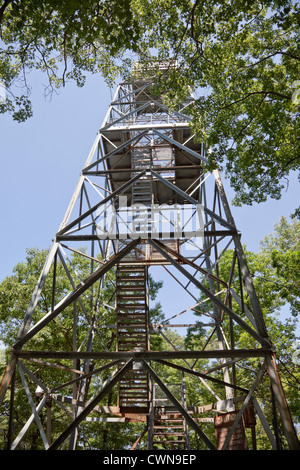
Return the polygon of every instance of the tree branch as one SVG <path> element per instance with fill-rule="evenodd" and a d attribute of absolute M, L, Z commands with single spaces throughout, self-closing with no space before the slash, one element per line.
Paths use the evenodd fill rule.
<path fill-rule="evenodd" d="M 280 93 L 273 91 L 258 91 L 256 92 L 250 92 L 245 96 L 225 106 L 220 106 L 219 109 L 226 109 L 236 104 L 245 100 L 250 96 L 255 95 L 264 95 L 265 97 L 268 95 L 273 95 L 286 99 L 291 99 L 291 96 L 284 95 Z"/>
<path fill-rule="evenodd" d="M 300 60 L 300 57 L 285 51 L 279 51 L 280 54 L 285 55 L 297 60 Z"/>
<path fill-rule="evenodd" d="M 3 18 L 4 12 L 7 7 L 11 2 L 13 0 L 5 0 L 3 4 L 0 8 L 0 25 L 1 25 Z"/>
<path fill-rule="evenodd" d="M 262 58 L 256 62 L 248 65 L 247 64 L 246 68 L 253 67 L 268 59 L 273 57 L 277 55 L 285 55 L 294 59 L 299 60 L 300 60 L 300 57 L 285 51 L 277 51 L 267 56 Z"/>
<path fill-rule="evenodd" d="M 62 77 L 63 82 L 63 86 L 65 86 L 65 75 L 67 71 L 67 61 L 66 46 L 66 42 L 67 30 L 64 31 L 63 43 L 63 47 L 64 65 L 64 69 Z"/>

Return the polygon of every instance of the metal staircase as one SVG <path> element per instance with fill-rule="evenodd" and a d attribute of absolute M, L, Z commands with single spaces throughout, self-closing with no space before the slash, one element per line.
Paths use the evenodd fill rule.
<path fill-rule="evenodd" d="M 186 428 L 183 417 L 178 414 L 163 414 L 157 410 L 154 417 L 153 434 L 153 449 L 160 449 L 185 450 L 187 449 Z"/>
<path fill-rule="evenodd" d="M 180 450 L 189 450 L 189 437 L 188 426 L 183 416 L 176 410 L 175 410 L 170 401 L 161 391 L 158 387 L 154 386 L 152 417 L 151 447 L 155 450 L 163 449 Z M 172 384 L 168 384 L 168 388 L 173 391 L 185 407 L 186 402 L 185 397 L 184 379 L 181 384 L 176 383 Z"/>
<path fill-rule="evenodd" d="M 150 205 L 152 201 L 153 190 L 152 187 L 152 180 L 150 175 L 146 175 L 146 176 L 139 179 L 132 187 L 132 200 L 133 204 L 139 204 Z M 137 170 L 137 173 L 133 173 L 132 176 L 135 176 L 139 171 L 150 169 L 152 165 L 151 150 L 150 148 L 146 149 L 144 148 L 140 149 L 139 146 L 137 149 L 133 149 L 131 155 L 131 162 L 132 168 Z"/>
<path fill-rule="evenodd" d="M 117 317 L 117 351 L 144 351 L 149 350 L 148 313 L 149 315 L 147 288 L 147 268 L 144 266 L 125 266 L 119 265 L 117 268 L 117 275 L 116 280 L 117 284 L 116 295 Z M 119 383 L 119 406 L 121 412 L 147 412 L 149 404 L 149 396 L 148 373 L 136 362 L 132 369 L 127 372 Z"/>
<path fill-rule="evenodd" d="M 147 281 L 147 266 L 139 265 L 125 265 L 117 266 L 116 283 L 117 325 L 117 351 L 147 351 L 150 349 L 149 344 L 149 315 Z M 118 404 L 122 413 L 144 412 L 148 412 L 149 406 L 149 380 L 147 371 L 139 363 L 135 363 L 132 369 L 125 374 L 119 384 Z M 132 204 L 139 204 L 150 205 L 152 198 L 152 185 L 150 176 L 146 176 L 137 181 L 132 187 Z M 132 149 L 131 156 L 131 162 L 132 168 L 138 171 L 151 169 L 151 150 L 137 147 Z M 151 227 L 147 226 L 150 232 Z M 134 172 L 131 176 L 135 176 Z"/>

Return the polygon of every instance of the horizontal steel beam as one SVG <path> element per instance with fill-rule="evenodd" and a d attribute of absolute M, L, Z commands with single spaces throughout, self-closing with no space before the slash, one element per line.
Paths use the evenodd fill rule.
<path fill-rule="evenodd" d="M 116 131 L 120 132 L 129 131 L 141 131 L 145 129 L 149 129 L 149 124 L 140 124 L 138 123 L 134 124 L 130 124 L 126 123 L 122 125 L 110 127 L 106 129 L 102 128 L 101 133 L 105 135 Z M 183 129 L 190 128 L 190 123 L 183 122 L 161 123 L 154 124 L 152 121 L 150 129 L 156 130 L 155 129 L 165 130 L 163 129 Z"/>
<path fill-rule="evenodd" d="M 191 351 L 145 351 L 141 352 L 135 351 L 94 351 L 90 352 L 82 351 L 49 351 L 17 350 L 12 352 L 16 357 L 25 359 L 34 358 L 72 359 L 74 358 L 85 359 L 91 358 L 98 359 L 126 360 L 130 358 L 138 360 L 139 359 L 151 360 L 166 359 L 180 359 L 201 358 L 205 359 L 214 358 L 235 358 L 260 357 L 264 357 L 272 352 L 267 348 L 258 348 L 256 349 L 217 350 Z"/>
<path fill-rule="evenodd" d="M 57 241 L 93 241 L 100 240 L 98 236 L 94 234 L 76 235 L 66 235 L 57 235 L 56 238 Z M 208 231 L 208 230 L 203 232 L 203 237 L 226 236 L 232 236 L 238 233 L 236 230 L 214 230 Z M 119 234 L 114 234 L 113 239 L 119 239 Z M 172 233 L 168 234 L 168 239 L 173 238 Z M 151 233 L 149 233 L 149 237 L 144 239 L 151 239 Z M 184 231 L 182 234 L 182 238 L 184 238 Z M 162 237 L 160 240 L 161 241 L 165 240 Z M 106 237 L 105 239 L 110 239 L 110 237 Z M 102 241 L 104 238 L 101 238 Z M 190 233 L 189 236 L 190 238 Z"/>
<path fill-rule="evenodd" d="M 93 175 L 104 175 L 118 173 L 132 173 L 132 172 L 136 173 L 137 169 L 131 168 L 113 168 L 115 169 L 89 171 L 89 169 L 85 169 L 81 172 L 84 174 Z M 177 165 L 179 166 L 159 167 L 155 167 L 155 171 L 158 172 L 167 172 L 179 170 L 182 171 L 189 170 L 193 170 L 198 169 L 200 170 L 204 167 L 201 165 L 187 165 L 183 166 Z M 96 161 L 95 164 L 97 163 Z"/>

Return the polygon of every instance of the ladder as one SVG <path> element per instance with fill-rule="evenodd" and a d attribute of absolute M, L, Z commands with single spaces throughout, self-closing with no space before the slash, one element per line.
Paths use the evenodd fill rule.
<path fill-rule="evenodd" d="M 117 265 L 116 280 L 117 334 L 117 351 L 142 351 L 149 350 L 149 322 L 148 318 L 149 312 L 148 303 L 147 280 L 147 266 Z M 127 371 L 119 382 L 118 403 L 121 412 L 136 413 L 144 413 L 148 411 L 149 403 L 149 385 L 148 374 L 141 364 L 135 362 L 131 370 Z"/>

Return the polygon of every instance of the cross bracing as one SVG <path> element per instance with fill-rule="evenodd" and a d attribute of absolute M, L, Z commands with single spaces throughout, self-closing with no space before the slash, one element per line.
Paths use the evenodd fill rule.
<path fill-rule="evenodd" d="M 140 78 L 126 80 L 118 86 L 107 113 L 83 168 L 68 208 L 55 237 L 14 345 L 1 386 L 1 400 L 10 392 L 9 449 L 19 449 L 31 426 L 38 426 L 42 446 L 46 449 L 76 449 L 79 445 L 88 447 L 83 425 L 87 423 L 141 422 L 145 424 L 148 449 L 190 449 L 191 436 L 196 434 L 205 449 L 230 448 L 241 426 L 248 427 L 244 416 L 250 411 L 259 420 L 272 449 L 277 449 L 277 439 L 254 394 L 263 381 L 269 379 L 289 449 L 298 449 L 299 445 L 277 369 L 275 352 L 267 330 L 242 247 L 240 234 L 231 213 L 219 172 L 205 170 L 207 161 L 203 146 L 196 142 L 190 128 L 189 106 L 194 102 L 192 96 L 175 110 L 167 107 L 160 96 L 154 93 L 151 78 Z M 158 322 L 151 319 L 149 297 L 149 275 L 154 266 L 160 266 L 174 284 L 173 295 L 187 294 L 190 300 L 185 309 L 173 312 Z M 16 374 L 20 378 L 29 406 L 28 419 L 19 430 L 13 427 L 13 391 Z M 54 322 L 67 325 L 72 331 L 72 342 L 67 349 L 61 349 L 53 337 L 53 347 L 43 348 L 43 336 Z M 185 331 L 190 327 L 200 334 L 199 344 L 190 348 L 184 343 L 176 345 L 170 332 L 175 329 Z M 233 419 L 223 442 L 207 435 L 208 426 L 217 427 L 225 415 Z M 38 304 L 48 282 L 51 288 L 51 307 L 41 315 Z M 236 345 L 236 338 L 242 331 L 252 348 L 242 348 Z M 58 276 L 63 271 L 68 283 L 63 292 L 57 290 Z M 64 425 L 55 428 L 55 409 L 64 413 Z M 166 350 L 158 351 L 152 347 L 156 336 L 162 337 Z M 239 383 L 239 369 L 250 369 L 247 384 Z M 177 372 L 179 379 L 175 384 L 166 381 L 167 371 Z M 251 421 L 252 443 L 242 439 L 244 449 L 256 445 Z M 224 258 L 231 267 L 225 277 L 221 266 Z M 77 260 L 86 260 L 84 277 Z M 46 426 L 40 419 L 43 409 L 47 414 Z M 198 402 L 194 401 L 192 390 L 197 390 Z"/>

